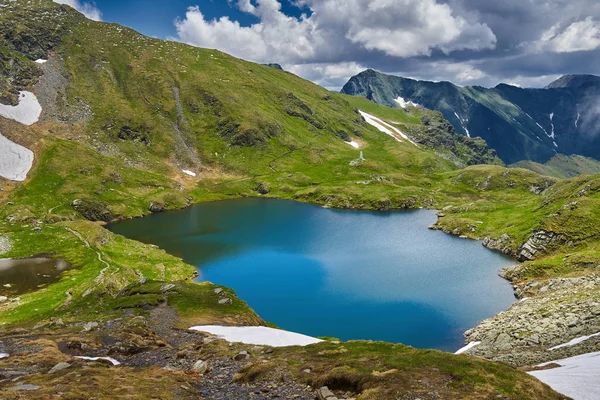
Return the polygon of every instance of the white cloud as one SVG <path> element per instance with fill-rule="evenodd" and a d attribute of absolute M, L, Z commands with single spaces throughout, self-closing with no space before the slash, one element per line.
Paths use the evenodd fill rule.
<path fill-rule="evenodd" d="M 101 11 L 96 7 L 95 3 L 85 2 L 87 1 L 73 0 L 52 0 L 55 2 L 60 4 L 64 4 L 70 6 L 83 14 L 88 18 L 95 21 L 100 21 L 102 16 Z"/>
<path fill-rule="evenodd" d="M 345 84 L 349 77 L 357 74 L 365 70 L 365 67 L 355 62 L 343 62 L 334 64 L 322 63 L 300 64 L 285 66 L 285 69 L 299 76 L 312 81 L 330 90 L 338 90 Z"/>
<path fill-rule="evenodd" d="M 201 47 L 214 47 L 239 57 L 259 62 L 276 62 L 292 64 L 333 62 L 337 63 L 355 61 L 349 58 L 358 51 L 382 53 L 394 57 L 409 57 L 430 54 L 435 48 L 447 53 L 457 50 L 478 50 L 494 48 L 496 38 L 488 26 L 454 15 L 450 6 L 433 0 L 346 0 L 342 7 L 338 0 L 303 0 L 298 3 L 310 7 L 313 14 L 296 19 L 283 14 L 279 0 L 237 0 L 234 4 L 242 11 L 255 16 L 261 21 L 246 28 L 226 17 L 207 21 L 199 7 L 190 7 L 184 19 L 176 20 L 176 27 L 180 40 Z"/>
<path fill-rule="evenodd" d="M 589 51 L 597 49 L 600 45 L 600 22 L 591 17 L 588 17 L 584 20 L 575 22 L 566 27 L 564 30 L 560 31 L 560 24 L 556 24 L 542 34 L 541 40 L 537 43 L 539 48 L 560 53 L 567 53 L 579 51 Z"/>

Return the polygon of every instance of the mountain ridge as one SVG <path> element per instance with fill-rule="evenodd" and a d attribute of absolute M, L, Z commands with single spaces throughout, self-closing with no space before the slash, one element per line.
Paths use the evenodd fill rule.
<path fill-rule="evenodd" d="M 443 113 L 444 117 L 462 134 L 482 137 L 498 154 L 508 164 L 524 160 L 530 160 L 543 163 L 558 153 L 580 155 L 600 159 L 600 131 L 595 122 L 599 118 L 593 103 L 600 95 L 600 78 L 592 75 L 566 75 L 542 89 L 525 89 L 506 84 L 500 84 L 493 88 L 486 88 L 479 86 L 459 86 L 447 81 L 441 82 L 421 81 L 384 74 L 371 69 L 364 71 L 350 79 L 342 89 L 342 93 L 362 96 L 385 106 L 401 108 L 400 103 L 409 101 Z"/>

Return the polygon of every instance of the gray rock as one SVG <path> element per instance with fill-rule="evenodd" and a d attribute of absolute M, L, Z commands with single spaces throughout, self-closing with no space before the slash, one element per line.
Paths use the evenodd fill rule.
<path fill-rule="evenodd" d="M 232 300 L 231 299 L 226 297 L 227 298 L 223 298 L 218 301 L 218 304 L 225 305 L 225 304 L 230 305 L 232 304 Z"/>
<path fill-rule="evenodd" d="M 563 241 L 563 237 L 552 232 L 548 232 L 541 230 L 533 233 L 526 242 L 519 248 L 518 253 L 519 261 L 528 261 L 535 260 L 538 253 L 545 253 L 555 243 Z"/>
<path fill-rule="evenodd" d="M 86 332 L 92 331 L 93 330 L 99 326 L 100 325 L 96 322 L 88 322 L 83 326 L 83 330 Z"/>
<path fill-rule="evenodd" d="M 22 384 L 20 385 L 14 386 L 8 389 L 10 391 L 34 391 L 39 389 L 40 387 L 36 385 L 28 384 Z"/>
<path fill-rule="evenodd" d="M 330 389 L 326 386 L 323 387 L 317 390 L 317 396 L 318 400 L 337 400 L 337 398 Z"/>
<path fill-rule="evenodd" d="M 167 285 L 163 285 L 160 289 L 162 293 L 167 292 L 174 288 L 175 288 L 176 285 L 174 284 L 165 284 Z"/>
<path fill-rule="evenodd" d="M 49 374 L 53 374 L 60 371 L 64 370 L 70 367 L 71 366 L 69 363 L 63 362 L 61 362 L 57 364 L 47 373 Z"/>
<path fill-rule="evenodd" d="M 199 360 L 193 365 L 192 370 L 200 374 L 203 374 L 207 372 L 208 370 L 208 364 L 207 362 L 202 360 Z"/>
<path fill-rule="evenodd" d="M 5 302 L 8 300 L 8 297 L 4 296 L 0 296 L 0 303 Z"/>
<path fill-rule="evenodd" d="M 246 351 L 241 351 L 241 352 L 234 356 L 233 359 L 233 360 L 237 361 L 241 361 L 248 360 L 250 357 L 249 353 Z"/>
<path fill-rule="evenodd" d="M 215 294 L 219 294 L 223 293 L 223 289 L 222 288 L 218 288 L 214 290 L 214 292 Z"/>

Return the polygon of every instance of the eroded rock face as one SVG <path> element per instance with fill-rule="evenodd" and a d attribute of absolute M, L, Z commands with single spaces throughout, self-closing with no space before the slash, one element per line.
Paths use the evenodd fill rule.
<path fill-rule="evenodd" d="M 489 249 L 499 251 L 507 255 L 514 255 L 514 251 L 512 247 L 512 241 L 510 235 L 504 234 L 497 239 L 494 239 L 487 237 L 484 239 L 482 244 Z"/>
<path fill-rule="evenodd" d="M 563 241 L 563 236 L 548 231 L 540 230 L 533 233 L 525 243 L 518 249 L 518 258 L 520 262 L 534 260 L 539 253 L 546 253 L 549 248 L 556 243 Z"/>

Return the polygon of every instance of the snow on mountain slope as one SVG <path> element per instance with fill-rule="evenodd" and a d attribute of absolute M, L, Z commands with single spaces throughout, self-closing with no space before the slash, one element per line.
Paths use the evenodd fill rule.
<path fill-rule="evenodd" d="M 321 342 L 322 340 L 296 333 L 272 328 L 256 326 L 242 327 L 218 326 L 194 326 L 189 330 L 207 332 L 217 336 L 230 342 L 236 342 L 257 345 L 266 345 L 274 347 L 299 346 L 304 346 Z"/>
<path fill-rule="evenodd" d="M 0 134 L 0 176 L 6 179 L 17 181 L 24 181 L 33 164 L 34 157 L 34 153 L 30 150 L 9 140 Z"/>
<path fill-rule="evenodd" d="M 377 128 L 380 132 L 385 133 L 397 140 L 398 142 L 402 142 L 402 138 L 416 145 L 408 136 L 397 128 L 376 117 L 365 112 L 358 110 L 367 123 Z"/>
<path fill-rule="evenodd" d="M 540 366 L 544 366 L 553 363 L 561 365 L 557 368 L 529 372 L 530 375 L 534 376 L 551 387 L 555 390 L 576 400 L 595 400 L 600 399 L 600 352 L 595 352 L 564 359 L 541 364 Z"/>
<path fill-rule="evenodd" d="M 26 91 L 22 91 L 19 95 L 19 104 L 15 106 L 0 104 L 0 116 L 17 121 L 18 122 L 25 125 L 32 125 L 38 121 L 42 111 L 42 108 L 37 98 L 33 93 Z"/>

